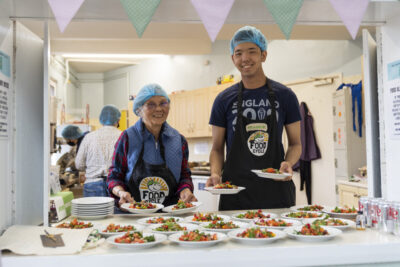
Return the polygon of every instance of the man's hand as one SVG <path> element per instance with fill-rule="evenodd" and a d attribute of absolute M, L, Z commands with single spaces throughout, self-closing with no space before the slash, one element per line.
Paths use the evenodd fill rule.
<path fill-rule="evenodd" d="M 211 174 L 211 176 L 207 179 L 206 186 L 207 187 L 215 186 L 216 185 L 222 183 L 222 179 L 221 176 L 215 174 Z"/>
<path fill-rule="evenodd" d="M 286 161 L 284 161 L 281 163 L 280 170 L 282 172 L 291 174 L 290 176 L 280 180 L 274 180 L 277 181 L 288 181 L 292 180 L 292 176 L 293 172 L 292 167 L 290 163 Z"/>
<path fill-rule="evenodd" d="M 130 193 L 126 191 L 122 190 L 121 190 L 119 191 L 118 192 L 118 197 L 120 198 L 119 203 L 120 207 L 123 203 L 130 203 L 134 202 L 134 200 Z"/>
<path fill-rule="evenodd" d="M 180 192 L 180 199 L 184 201 L 185 202 L 192 202 L 197 201 L 197 199 L 190 190 L 191 189 L 186 188 L 184 189 Z"/>

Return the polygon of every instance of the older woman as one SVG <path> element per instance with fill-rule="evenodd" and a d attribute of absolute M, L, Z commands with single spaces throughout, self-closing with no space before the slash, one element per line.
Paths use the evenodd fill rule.
<path fill-rule="evenodd" d="M 107 183 L 109 191 L 114 197 L 118 199 L 120 204 L 128 202 L 145 200 L 156 203 L 160 203 L 166 206 L 174 204 L 180 199 L 186 202 L 196 201 L 193 191 L 191 173 L 188 167 L 188 145 L 186 139 L 166 122 L 170 106 L 170 99 L 164 90 L 158 84 L 148 84 L 141 89 L 134 100 L 133 110 L 136 115 L 140 116 L 140 120 L 122 133 L 116 144 L 112 164 L 110 168 Z"/>

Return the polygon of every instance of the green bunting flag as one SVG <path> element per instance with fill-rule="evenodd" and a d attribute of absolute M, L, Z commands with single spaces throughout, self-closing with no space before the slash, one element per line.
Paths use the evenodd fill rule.
<path fill-rule="evenodd" d="M 120 0 L 120 1 L 130 20 L 135 28 L 137 33 L 139 37 L 141 37 L 147 26 L 150 23 L 151 19 L 160 3 L 161 0 Z"/>
<path fill-rule="evenodd" d="M 293 25 L 295 24 L 299 11 L 303 4 L 303 0 L 264 0 L 265 5 L 271 14 L 281 30 L 287 39 L 289 39 L 292 31 Z"/>

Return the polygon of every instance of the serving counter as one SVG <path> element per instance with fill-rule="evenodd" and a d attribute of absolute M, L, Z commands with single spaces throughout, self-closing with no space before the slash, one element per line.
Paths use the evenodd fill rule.
<path fill-rule="evenodd" d="M 353 229 L 344 230 L 342 234 L 328 241 L 308 243 L 290 239 L 287 237 L 276 242 L 260 246 L 250 246 L 228 240 L 207 248 L 188 248 L 166 241 L 154 247 L 146 249 L 129 251 L 116 248 L 106 242 L 96 248 L 84 250 L 80 254 L 61 256 L 21 256 L 8 252 L 2 254 L 2 267 L 36 266 L 40 267 L 53 266 L 61 267 L 82 266 L 175 266 L 256 266 L 299 266 L 355 264 L 378 264 L 400 262 L 400 237 L 389 234 L 383 234 L 376 230 L 368 229 L 361 231 Z M 135 215 L 116 215 L 105 219 L 92 221 L 96 224 L 102 224 L 115 223 L 119 224 L 136 223 L 136 219 L 152 216 Z M 289 211 L 281 209 L 267 211 L 278 214 Z M 239 211 L 219 212 L 219 214 L 229 215 Z M 173 215 L 164 213 L 156 215 Z M 184 217 L 191 214 L 186 214 L 178 217 Z"/>

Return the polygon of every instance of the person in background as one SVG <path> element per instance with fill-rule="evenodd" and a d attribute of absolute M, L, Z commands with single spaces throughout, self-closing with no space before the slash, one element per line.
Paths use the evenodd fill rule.
<path fill-rule="evenodd" d="M 68 145 L 72 147 L 76 146 L 76 150 L 74 151 L 77 153 L 79 151 L 80 145 L 85 136 L 88 132 L 83 133 L 79 127 L 74 125 L 67 125 L 63 130 L 61 134 L 65 140 Z"/>
<path fill-rule="evenodd" d="M 107 105 L 102 108 L 99 119 L 100 122 L 103 126 L 99 129 L 86 135 L 81 144 L 79 151 L 76 156 L 75 163 L 77 169 L 85 172 L 85 178 L 83 192 L 84 197 L 99 196 L 108 196 L 107 189 L 105 184 L 109 168 L 111 164 L 115 144 L 121 133 L 121 131 L 117 129 L 121 115 L 121 112 L 114 105 Z"/>
<path fill-rule="evenodd" d="M 188 202 L 197 200 L 193 194 L 193 186 L 190 169 L 188 167 L 188 160 L 189 154 L 187 140 L 166 122 L 170 107 L 170 100 L 166 92 L 158 84 L 148 84 L 139 91 L 133 103 L 133 112 L 140 117 L 139 121 L 122 133 L 115 146 L 114 154 L 107 181 L 108 188 L 119 204 L 143 200 L 155 203 L 160 203 L 166 206 L 177 203 L 178 199 Z"/>
<path fill-rule="evenodd" d="M 301 154 L 300 123 L 301 119 L 297 97 L 289 88 L 267 77 L 261 67 L 267 56 L 267 42 L 265 37 L 257 28 L 246 26 L 237 31 L 230 42 L 230 49 L 232 61 L 241 74 L 242 81 L 226 89 L 217 96 L 212 107 L 210 122 L 212 126 L 212 149 L 210 153 L 211 176 L 207 181 L 206 186 L 211 186 L 227 181 L 247 188 L 236 195 L 221 195 L 219 210 L 286 208 L 295 205 L 295 187 L 291 177 L 277 181 L 259 177 L 250 170 L 272 168 L 292 174 L 292 165 L 297 162 Z M 285 157 L 282 142 L 283 126 L 287 132 L 289 147 Z M 224 164 L 224 149 L 225 143 L 227 148 L 227 157 Z"/>

